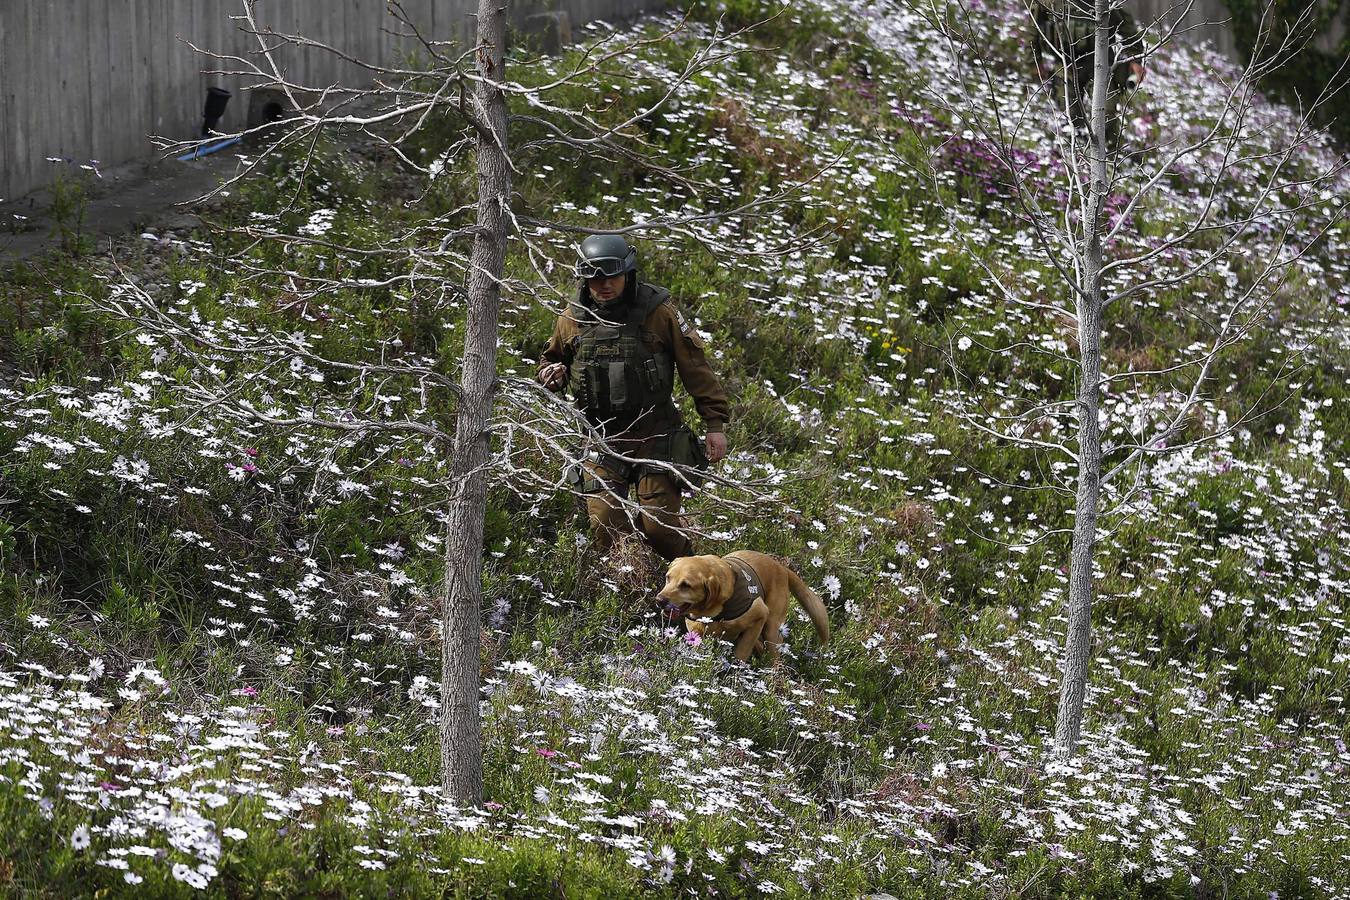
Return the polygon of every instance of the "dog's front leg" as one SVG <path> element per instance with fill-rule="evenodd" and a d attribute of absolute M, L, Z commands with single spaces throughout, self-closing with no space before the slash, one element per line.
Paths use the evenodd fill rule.
<path fill-rule="evenodd" d="M 760 642 L 761 625 L 757 623 L 742 630 L 737 639 L 734 655 L 742 662 L 748 662 L 750 656 Z"/>

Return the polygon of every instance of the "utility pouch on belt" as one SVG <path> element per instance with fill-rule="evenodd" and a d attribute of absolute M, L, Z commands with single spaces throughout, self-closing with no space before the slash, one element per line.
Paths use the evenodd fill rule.
<path fill-rule="evenodd" d="M 570 488 L 574 490 L 582 490 L 586 477 L 586 472 L 580 463 L 576 462 L 572 462 L 565 467 L 563 474 L 564 483 Z"/>
<path fill-rule="evenodd" d="M 604 492 L 607 488 L 606 483 L 589 468 L 587 462 L 579 461 L 568 465 L 564 471 L 564 480 L 568 487 L 583 494 L 595 494 Z M 631 482 L 634 469 L 633 465 L 617 457 L 606 454 L 591 453 L 586 458 L 591 466 L 599 466 L 612 483 L 621 485 Z"/>
<path fill-rule="evenodd" d="M 709 469 L 710 464 L 702 442 L 696 434 L 686 426 L 681 426 L 672 437 L 671 462 L 686 468 L 684 476 L 694 487 L 701 487 L 704 480 L 701 474 Z"/>
<path fill-rule="evenodd" d="M 568 465 L 564 471 L 564 481 L 570 489 L 586 494 L 600 493 L 604 488 L 603 482 L 597 478 L 580 462 L 575 462 Z"/>

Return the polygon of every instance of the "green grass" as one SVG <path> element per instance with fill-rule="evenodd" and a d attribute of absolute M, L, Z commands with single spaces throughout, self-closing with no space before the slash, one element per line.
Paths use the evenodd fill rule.
<path fill-rule="evenodd" d="M 141 343 L 131 326 L 90 308 L 116 281 L 108 266 L 58 255 L 4 274 L 0 330 L 6 385 L 26 394 L 65 390 L 6 404 L 0 417 L 0 664 L 7 698 L 33 693 L 0 713 L 0 891 L 22 896 L 187 894 L 172 865 L 202 859 L 158 825 L 129 822 L 149 856 L 127 855 L 111 811 L 152 799 L 185 819 L 211 784 L 226 802 L 199 812 L 219 848 L 210 890 L 228 896 L 863 896 L 1013 896 L 1307 896 L 1328 893 L 1345 864 L 1343 749 L 1350 640 L 1337 614 L 1344 569 L 1346 350 L 1329 340 L 1313 349 L 1284 403 L 1161 491 L 1146 514 L 1112 520 L 1103 542 L 1087 760 L 1077 772 L 1047 771 L 1042 755 L 1055 714 L 1066 540 L 1027 537 L 1072 524 L 1050 457 L 978 435 L 954 413 L 959 390 L 994 406 L 1015 391 L 1054 401 L 1072 396 L 1072 365 L 989 348 L 1071 338 L 1068 328 L 986 297 L 985 273 L 1016 221 L 976 172 L 943 184 L 939 197 L 962 208 L 979 260 L 960 243 L 932 246 L 947 220 L 927 183 L 880 170 L 864 195 L 844 174 L 764 230 L 829 226 L 832 242 L 769 266 L 733 262 L 683 239 L 642 245 L 642 276 L 670 288 L 701 327 L 733 401 L 731 472 L 782 479 L 775 501 L 740 513 L 710 495 L 689 502 L 715 553 L 745 546 L 784 556 L 818 589 L 831 577 L 832 646 L 822 651 L 795 619 L 789 658 L 778 670 L 728 674 L 721 653 L 691 650 L 652 627 L 645 605 L 660 568 L 636 553 L 632 572 L 598 566 L 577 549 L 584 526 L 571 499 L 491 493 L 484 564 L 485 810 L 458 820 L 406 789 L 439 779 L 434 714 L 414 695 L 417 677 L 435 682 L 444 447 L 384 434 L 338 446 L 318 428 L 268 429 L 182 407 L 183 385 L 210 376 L 176 347 Z M 689 98 L 639 126 L 661 150 L 744 199 L 805 161 L 816 145 L 753 121 L 756 104 L 790 97 L 825 147 L 916 163 L 938 140 L 897 123 L 883 94 L 916 103 L 917 78 L 835 16 L 787 9 L 754 37 L 759 50 L 699 79 Z M 227 233 L 200 234 L 182 252 L 128 241 L 118 257 L 164 308 L 191 309 L 219 335 L 303 330 L 330 359 L 405 358 L 454 372 L 463 337 L 458 303 L 427 282 L 344 288 L 309 299 L 240 265 L 284 266 L 300 277 L 382 278 L 402 269 L 394 256 L 355 259 L 318 244 L 292 252 Z M 343 137 L 321 145 L 308 175 L 289 157 L 234 191 L 221 220 L 295 230 L 331 208 L 330 241 L 367 249 L 396 246 L 427 215 L 458 208 L 472 182 L 465 162 L 452 163 L 420 205 L 373 147 Z M 627 162 L 526 156 L 518 201 L 571 221 L 659 205 L 651 179 Z M 1105 340 L 1108 362 L 1152 368 L 1206 333 L 1190 293 L 1222 289 L 1202 280 L 1122 308 Z M 372 404 L 450 428 L 452 402 L 408 378 L 359 385 L 336 370 L 287 382 L 287 402 Z M 1276 327 L 1238 352 L 1209 412 L 1235 416 L 1277 381 L 1270 352 L 1290 339 Z M 504 304 L 503 375 L 529 373 L 554 313 L 525 295 Z M 557 102 L 607 99 L 618 122 L 658 95 L 651 84 L 629 92 L 587 85 L 560 92 Z M 696 21 L 747 25 L 777 8 L 742 1 L 695 9 Z M 217 377 L 260 395 L 260 360 L 222 356 Z M 79 713 L 74 683 L 41 673 L 88 673 L 93 658 L 107 671 L 88 687 L 107 706 Z M 137 415 L 91 414 L 99 390 L 131 397 Z M 1299 450 L 1301 413 L 1315 407 L 1324 451 Z M 961 334 L 979 338 L 954 375 L 944 355 Z M 776 73 L 780 58 L 820 78 L 809 90 Z M 451 139 L 443 124 L 418 138 L 429 159 Z M 227 743 L 228 722 L 255 723 L 254 745 Z M 171 759 L 183 770 L 139 772 L 122 759 Z M 1288 321 L 1325 314 L 1318 301 L 1290 301 Z M 506 274 L 530 281 L 529 261 L 513 247 Z M 1164 210 L 1140 222 L 1145 238 L 1167 230 Z M 1049 268 L 1031 255 L 1013 264 L 1021 279 Z M 671 65 L 687 48 L 659 45 L 650 60 Z M 93 823 L 93 847 L 76 851 L 70 835 Z M 96 860 L 124 859 L 143 884 Z M 95 758 L 73 763 L 63 738 Z M 554 460 L 524 462 L 551 480 Z M 160 436 L 144 413 L 178 427 Z M 143 661 L 164 681 L 133 675 Z M 561 259 L 571 238 L 550 235 Z"/>

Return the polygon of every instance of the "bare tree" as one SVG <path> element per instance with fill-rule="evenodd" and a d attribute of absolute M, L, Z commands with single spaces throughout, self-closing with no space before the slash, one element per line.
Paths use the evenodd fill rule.
<path fill-rule="evenodd" d="M 483 790 L 479 703 L 484 520 L 490 485 L 499 484 L 536 499 L 565 488 L 554 468 L 596 450 L 670 471 L 691 490 L 694 474 L 664 461 L 632 459 L 616 452 L 577 411 L 527 378 L 501 375 L 497 361 L 503 303 L 544 303 L 565 297 L 554 271 L 568 271 L 572 238 L 602 229 L 527 209 L 515 184 L 534 165 L 593 157 L 635 166 L 699 205 L 618 228 L 621 233 L 675 233 L 732 256 L 746 251 L 727 247 L 720 228 L 750 222 L 796 198 L 808 179 L 749 198 L 669 164 L 637 127 L 701 72 L 741 52 L 740 35 L 717 27 L 684 42 L 688 51 L 678 68 L 627 75 L 634 86 L 655 86 L 654 101 L 623 117 L 553 99 L 629 60 L 643 47 L 673 40 L 688 24 L 679 20 L 652 37 L 608 35 L 574 53 L 542 79 L 523 85 L 508 76 L 506 6 L 480 1 L 473 44 L 466 52 L 422 34 L 395 2 L 389 6 L 399 26 L 422 50 L 422 66 L 395 66 L 356 58 L 304 35 L 277 32 L 260 21 L 255 0 L 243 0 L 241 27 L 256 38 L 256 50 L 247 55 L 216 56 L 227 73 L 284 93 L 292 109 L 281 119 L 255 130 L 262 147 L 232 185 L 284 150 L 298 153 L 300 178 L 308 172 L 323 132 L 341 130 L 372 142 L 404 168 L 430 181 L 460 173 L 474 201 L 421 221 L 392 245 L 352 246 L 329 239 L 318 227 L 291 232 L 268 224 L 247 223 L 235 232 L 257 242 L 275 242 L 289 255 L 320 249 L 353 261 L 349 269 L 379 267 L 377 278 L 238 260 L 246 278 L 261 286 L 281 286 L 303 320 L 320 299 L 354 291 L 404 289 L 429 317 L 462 308 L 465 340 L 456 378 L 395 339 L 381 342 L 371 359 L 336 359 L 305 332 L 204 329 L 125 274 L 102 307 L 202 363 L 190 391 L 197 405 L 252 424 L 333 434 L 336 446 L 349 447 L 373 435 L 388 438 L 376 455 L 388 455 L 405 439 L 447 452 L 444 575 L 441 595 L 442 687 L 440 734 L 443 789 L 448 800 L 460 805 L 481 803 Z M 368 73 L 366 86 L 302 85 L 288 76 L 279 51 L 294 47 L 339 56 Z M 217 362 L 246 360 L 256 371 L 301 383 L 333 377 L 340 385 L 327 394 L 225 377 Z M 428 163 L 410 149 L 429 129 L 456 123 L 447 150 Z M 535 278 L 509 278 L 506 265 L 508 239 L 516 241 Z M 764 486 L 713 475 L 709 483 L 734 489 L 755 500 Z M 453 431 L 439 426 L 435 409 L 448 397 L 454 409 Z M 610 499 L 635 515 L 639 506 L 624 496 Z M 724 494 L 718 502 L 744 510 L 746 502 Z M 790 253 L 796 244 L 762 252 Z"/>
<path fill-rule="evenodd" d="M 469 266 L 464 347 L 450 474 L 453 486 L 447 515 L 445 580 L 442 597 L 442 675 L 441 748 L 442 779 L 447 795 L 460 803 L 479 803 L 483 794 L 479 705 L 479 659 L 482 559 L 490 428 L 496 382 L 499 308 L 511 202 L 512 172 L 509 162 L 506 99 L 499 85 L 505 75 L 506 6 L 490 0 L 480 0 L 477 18 L 475 112 L 477 175 L 477 220 Z"/>
<path fill-rule="evenodd" d="M 929 22 L 945 38 L 949 78 L 929 86 L 930 95 L 986 154 L 992 174 L 1018 213 L 1026 250 L 1037 250 L 1059 290 L 1046 297 L 1029 287 L 1008 256 L 968 242 L 965 247 L 1001 298 L 1028 320 L 1072 329 L 1076 355 L 1019 341 L 1003 345 L 953 332 L 944 353 L 957 384 L 972 380 L 961 361 L 961 348 L 976 344 L 990 352 L 1072 363 L 1076 382 L 1070 401 L 1007 395 L 996 409 L 959 399 L 952 406 L 966 424 L 988 438 L 1067 465 L 1039 466 L 1052 474 L 1051 488 L 1072 499 L 1073 526 L 1029 536 L 1023 545 L 1068 534 L 1067 626 L 1053 756 L 1071 758 L 1079 743 L 1092 647 L 1092 612 L 1097 593 L 1096 563 L 1100 537 L 1129 516 L 1151 460 L 1228 435 L 1282 402 L 1282 392 L 1272 390 L 1225 422 L 1197 428 L 1194 420 L 1210 402 L 1216 371 L 1259 336 L 1271 311 L 1288 298 L 1283 287 L 1291 271 L 1346 214 L 1346 159 L 1326 149 L 1314 171 L 1299 162 L 1302 153 L 1326 140 L 1311 123 L 1335 92 L 1331 90 L 1279 126 L 1263 115 L 1257 84 L 1299 49 L 1288 37 L 1271 45 L 1271 22 L 1262 23 L 1263 41 L 1246 67 L 1223 81 L 1223 94 L 1208 120 L 1149 143 L 1112 147 L 1108 141 L 1116 50 L 1112 18 L 1121 0 L 1043 0 L 1057 15 L 1084 19 L 1091 27 L 1090 84 L 1071 71 L 1073 51 L 1061 50 L 1060 70 L 1042 87 L 1005 67 L 984 50 L 995 27 L 985 7 L 960 3 L 930 9 Z M 1208 277 L 1237 270 L 1236 284 L 1196 303 L 1186 312 L 1206 339 L 1171 349 L 1176 355 L 1167 365 L 1106 371 L 1102 335 L 1126 303 L 1185 286 L 1203 288 Z M 1129 222 L 1182 168 L 1197 184 L 1194 215 L 1151 243 L 1131 239 Z M 944 144 L 927 143 L 932 153 L 914 167 L 942 197 L 951 196 L 955 182 Z M 1126 390 L 1139 408 L 1159 397 L 1154 416 L 1132 423 L 1107 414 L 1102 397 L 1111 390 Z M 1150 24 L 1154 51 L 1184 34 L 1189 1 Z M 1086 122 L 1075 124 L 1073 92 L 1087 88 Z M 1046 180 L 1041 165 L 1049 157 L 1064 170 L 1062 179 Z M 1279 362 L 1281 375 L 1293 371 L 1299 348 Z M 1242 182 L 1249 190 L 1236 204 L 1227 189 Z M 1104 443 L 1102 425 L 1126 436 Z M 1073 479 L 1054 476 L 1061 467 L 1073 472 Z"/>

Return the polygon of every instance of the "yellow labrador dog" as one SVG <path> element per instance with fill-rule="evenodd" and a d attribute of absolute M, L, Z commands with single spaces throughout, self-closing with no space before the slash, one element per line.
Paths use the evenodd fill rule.
<path fill-rule="evenodd" d="M 665 584 L 658 596 L 664 608 L 675 617 L 684 619 L 687 630 L 709 638 L 726 637 L 736 641 L 734 655 L 744 663 L 754 651 L 765 652 L 771 661 L 776 661 L 782 638 L 781 628 L 787 616 L 789 595 L 795 596 L 810 617 L 822 644 L 829 639 L 828 613 L 823 602 L 791 569 L 775 558 L 759 552 L 741 550 L 722 557 L 711 555 L 677 558 L 669 564 Z"/>

